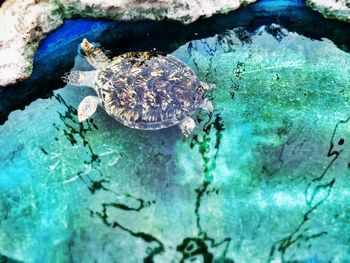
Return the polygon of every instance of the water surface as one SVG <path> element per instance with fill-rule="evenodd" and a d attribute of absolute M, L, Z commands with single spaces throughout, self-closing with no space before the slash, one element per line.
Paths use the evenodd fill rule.
<path fill-rule="evenodd" d="M 216 88 L 206 94 L 216 107 L 213 114 L 198 110 L 195 118 L 198 125 L 193 135 L 185 140 L 178 127 L 155 131 L 143 131 L 127 128 L 113 120 L 101 109 L 88 121 L 78 123 L 76 109 L 82 99 L 94 91 L 85 87 L 55 86 L 53 96 L 35 100 L 22 110 L 11 111 L 5 124 L 0 126 L 0 195 L 0 251 L 3 261 L 12 259 L 24 262 L 346 262 L 350 256 L 349 239 L 349 172 L 350 154 L 348 144 L 350 140 L 349 89 L 350 57 L 345 48 L 329 39 L 316 39 L 290 31 L 277 23 L 252 29 L 235 27 L 202 37 L 195 37 L 178 45 L 169 52 L 189 65 L 201 80 L 215 84 Z M 87 70 L 88 66 L 84 58 L 75 52 L 73 69 Z"/>

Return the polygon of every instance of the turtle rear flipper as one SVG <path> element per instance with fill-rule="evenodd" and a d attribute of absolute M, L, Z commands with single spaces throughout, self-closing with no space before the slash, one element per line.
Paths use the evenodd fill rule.
<path fill-rule="evenodd" d="M 204 91 L 211 90 L 215 88 L 217 86 L 213 83 L 208 83 L 201 81 L 201 84 Z"/>
<path fill-rule="evenodd" d="M 100 98 L 99 98 L 95 96 L 86 96 L 81 102 L 78 107 L 78 118 L 79 122 L 81 122 L 85 120 L 94 114 L 97 108 L 101 101 Z"/>
<path fill-rule="evenodd" d="M 204 99 L 201 105 L 199 106 L 204 110 L 205 110 L 210 113 L 211 113 L 215 110 L 214 109 L 212 102 L 207 98 L 204 98 Z"/>
<path fill-rule="evenodd" d="M 180 124 L 179 126 L 183 135 L 186 137 L 187 137 L 192 133 L 196 126 L 195 121 L 190 117 L 186 117 Z"/>

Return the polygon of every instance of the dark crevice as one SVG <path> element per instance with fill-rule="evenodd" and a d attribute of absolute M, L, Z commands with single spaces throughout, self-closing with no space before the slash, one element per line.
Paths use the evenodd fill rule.
<path fill-rule="evenodd" d="M 6 256 L 0 254 L 0 263 L 20 263 L 23 261 L 18 261 L 10 258 Z"/>

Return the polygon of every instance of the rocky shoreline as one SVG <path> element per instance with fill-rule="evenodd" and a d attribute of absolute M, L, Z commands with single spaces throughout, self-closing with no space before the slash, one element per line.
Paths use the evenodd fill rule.
<path fill-rule="evenodd" d="M 311 8 L 316 11 L 320 12 L 324 17 L 328 18 L 335 19 L 347 22 L 350 22 L 350 1 L 348 0 L 305 0 L 306 4 Z"/>

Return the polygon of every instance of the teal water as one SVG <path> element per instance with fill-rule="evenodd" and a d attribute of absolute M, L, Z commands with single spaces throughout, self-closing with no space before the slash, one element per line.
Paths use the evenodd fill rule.
<path fill-rule="evenodd" d="M 262 27 L 251 33 L 241 28 L 232 29 L 206 38 L 189 41 L 171 53 L 186 63 L 195 71 L 201 80 L 216 84 L 216 89 L 206 94 L 215 106 L 214 114 L 198 111 L 196 118 L 198 126 L 193 135 L 185 139 L 177 127 L 156 131 L 140 131 L 127 128 L 113 120 L 101 109 L 88 121 L 78 124 L 76 109 L 80 101 L 93 91 L 87 88 L 65 87 L 55 91 L 53 97 L 34 101 L 22 110 L 13 111 L 0 129 L 0 195 L 0 252 L 4 257 L 24 262 L 347 262 L 350 257 L 350 225 L 349 194 L 350 154 L 348 144 L 350 139 L 349 74 L 350 55 L 327 39 L 313 40 L 275 25 Z M 87 65 L 79 54 L 74 61 L 76 70 Z"/>

